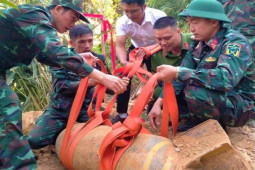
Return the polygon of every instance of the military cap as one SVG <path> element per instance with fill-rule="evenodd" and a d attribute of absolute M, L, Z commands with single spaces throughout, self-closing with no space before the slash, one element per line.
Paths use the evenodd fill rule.
<path fill-rule="evenodd" d="M 225 22 L 231 22 L 231 21 L 226 15 L 224 11 L 224 8 L 222 4 L 216 0 L 193 0 L 188 6 L 187 8 L 182 11 L 184 12 L 179 13 L 178 16 L 185 17 L 189 16 L 191 17 L 195 17 L 204 18 L 213 19 Z"/>
<path fill-rule="evenodd" d="M 83 15 L 82 10 L 83 0 L 51 0 L 51 5 L 59 5 L 70 8 L 71 9 L 79 13 L 80 15 L 80 19 L 88 23 L 89 23 L 89 22 L 85 16 Z"/>

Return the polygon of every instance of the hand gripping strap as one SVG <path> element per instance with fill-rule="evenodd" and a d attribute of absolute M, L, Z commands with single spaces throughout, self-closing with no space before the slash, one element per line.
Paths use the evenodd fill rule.
<path fill-rule="evenodd" d="M 129 58 L 131 62 L 136 60 L 140 58 L 146 58 L 146 59 L 148 58 L 155 53 L 162 49 L 162 47 L 160 45 L 156 44 L 157 45 L 153 45 L 145 47 L 139 47 L 132 50 L 129 54 Z M 136 55 L 136 53 L 139 49 L 143 49 L 144 50 L 146 54 L 141 56 Z"/>
<path fill-rule="evenodd" d="M 160 45 L 156 44 L 157 45 L 153 45 L 146 47 L 141 47 L 133 49 L 129 54 L 130 63 L 129 63 L 123 67 L 122 67 L 118 69 L 114 70 L 113 74 L 115 75 L 119 73 L 122 73 L 121 77 L 128 75 L 127 77 L 130 78 L 135 74 L 137 74 L 137 75 L 141 81 L 146 82 L 146 81 L 142 75 L 147 75 L 150 77 L 153 75 L 149 72 L 145 70 L 140 67 L 142 64 L 143 58 L 147 58 L 157 52 L 162 49 Z M 144 50 L 146 54 L 142 56 L 138 56 L 136 55 L 136 51 L 140 49 L 144 49 Z"/>

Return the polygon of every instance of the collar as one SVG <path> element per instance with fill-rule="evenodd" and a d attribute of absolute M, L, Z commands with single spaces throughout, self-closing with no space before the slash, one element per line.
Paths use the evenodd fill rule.
<path fill-rule="evenodd" d="M 188 50 L 190 45 L 191 39 L 192 34 L 191 33 L 185 34 L 181 33 L 181 46 L 182 50 Z"/>
<path fill-rule="evenodd" d="M 47 5 L 46 10 L 49 15 L 49 18 L 52 24 L 53 22 L 53 17 L 50 11 L 49 6 L 48 7 Z"/>
<path fill-rule="evenodd" d="M 226 29 L 222 28 L 216 33 L 217 34 L 213 37 L 206 43 L 205 44 L 211 48 L 213 51 L 215 49 L 218 44 L 218 42 L 219 42 L 223 39 L 225 30 Z"/>

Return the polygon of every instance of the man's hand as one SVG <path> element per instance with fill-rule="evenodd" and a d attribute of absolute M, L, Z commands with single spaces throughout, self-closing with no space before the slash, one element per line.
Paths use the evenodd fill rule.
<path fill-rule="evenodd" d="M 127 81 L 127 79 L 123 79 L 123 80 L 115 76 L 109 75 L 110 74 L 105 74 L 105 78 L 99 83 L 101 83 L 113 91 L 118 94 L 123 92 L 126 91 L 126 88 L 129 82 L 129 78 Z"/>
<path fill-rule="evenodd" d="M 129 84 L 130 79 L 127 77 L 122 77 L 123 82 L 127 85 Z"/>
<path fill-rule="evenodd" d="M 157 128 L 160 124 L 161 116 L 161 107 L 163 99 L 162 98 L 158 98 L 158 99 L 154 104 L 151 110 L 148 115 L 149 120 L 150 124 L 153 129 L 153 130 L 157 130 Z"/>
<path fill-rule="evenodd" d="M 139 59 L 140 58 L 144 57 L 146 55 L 146 51 L 142 48 L 139 48 L 136 50 L 135 51 L 134 55 L 135 53 L 135 58 Z"/>
<path fill-rule="evenodd" d="M 96 67 L 96 64 L 97 60 L 100 60 L 90 52 L 84 52 L 86 53 L 81 53 L 78 55 L 82 56 L 82 57 L 85 61 L 87 63 L 92 62 L 92 67 Z"/>
<path fill-rule="evenodd" d="M 177 77 L 179 69 L 179 67 L 175 67 L 170 65 L 160 65 L 162 66 L 158 66 L 157 69 L 158 80 L 161 80 L 165 82 L 171 82 Z"/>
<path fill-rule="evenodd" d="M 88 85 L 89 87 L 94 86 L 96 86 L 98 83 L 99 82 L 94 79 L 92 78 L 91 77 L 88 81 Z"/>

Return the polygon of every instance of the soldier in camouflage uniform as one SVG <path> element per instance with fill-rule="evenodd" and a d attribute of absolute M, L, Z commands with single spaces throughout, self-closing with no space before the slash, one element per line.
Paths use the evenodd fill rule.
<path fill-rule="evenodd" d="M 240 31 L 249 41 L 251 45 L 253 50 L 253 54 L 255 55 L 255 1 L 253 0 L 217 0 L 220 2 L 224 5 L 225 12 L 232 22 L 231 27 L 232 29 Z"/>
<path fill-rule="evenodd" d="M 207 119 L 215 119 L 219 121 L 222 126 L 241 126 L 250 120 L 255 118 L 255 64 L 252 49 L 248 41 L 243 35 L 236 31 L 223 27 L 223 22 L 231 22 L 225 14 L 222 4 L 215 0 L 194 0 L 189 4 L 188 8 L 178 15 L 188 18 L 187 19 L 191 31 L 195 37 L 196 41 L 191 46 L 180 67 L 176 67 L 168 65 L 162 65 L 157 68 L 160 80 L 171 82 L 175 79 L 186 84 L 184 91 L 186 101 L 192 118 L 177 130 L 183 131 L 188 129 Z M 154 118 L 160 116 L 160 113 L 150 116 L 150 123 L 155 126 Z"/>
<path fill-rule="evenodd" d="M 0 169 L 36 169 L 36 161 L 26 138 L 22 132 L 21 113 L 20 102 L 17 96 L 6 83 L 5 78 L 5 72 L 13 67 L 21 65 L 26 65 L 30 64 L 31 60 L 36 57 L 39 62 L 52 66 L 64 67 L 73 71 L 81 77 L 88 76 L 95 79 L 118 93 L 123 92 L 126 88 L 126 84 L 120 78 L 105 74 L 89 66 L 82 57 L 75 52 L 62 45 L 59 38 L 57 36 L 57 32 L 64 33 L 74 26 L 75 22 L 81 19 L 86 22 L 87 20 L 82 14 L 82 0 L 53 0 L 48 7 L 24 5 L 18 6 L 19 10 L 17 10 L 12 8 L 1 11 L 4 13 L 5 17 L 0 16 L 0 101 Z"/>
<path fill-rule="evenodd" d="M 50 69 L 53 74 L 53 89 L 50 100 L 49 105 L 44 112 L 43 115 L 38 118 L 32 131 L 29 133 L 28 138 L 29 143 L 32 149 L 38 149 L 46 146 L 51 144 L 55 144 L 56 139 L 59 134 L 62 130 L 66 128 L 67 123 L 69 115 L 80 81 L 80 77 L 75 73 L 66 69 L 57 67 L 50 67 Z M 70 43 L 76 52 L 79 53 L 90 52 L 99 59 L 104 62 L 106 67 L 105 57 L 96 53 L 92 52 L 93 42 L 93 33 L 91 29 L 86 25 L 80 24 L 72 28 L 69 33 L 70 39 Z M 88 87 L 84 101 L 79 115 L 77 119 L 78 122 L 86 122 L 88 119 L 87 110 L 93 95 L 94 90 L 95 80 L 91 79 L 89 81 Z M 96 65 L 97 69 L 100 69 L 99 65 Z"/>

